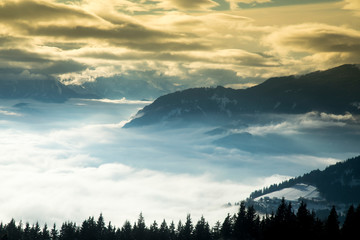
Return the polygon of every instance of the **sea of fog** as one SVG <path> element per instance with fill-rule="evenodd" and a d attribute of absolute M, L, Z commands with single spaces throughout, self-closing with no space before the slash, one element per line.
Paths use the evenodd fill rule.
<path fill-rule="evenodd" d="M 311 113 L 261 125 L 249 125 L 240 129 L 228 129 L 228 133 L 239 134 L 246 132 L 266 140 L 265 136 L 270 136 L 275 133 L 292 139 L 296 146 L 301 142 L 302 149 L 312 149 L 311 151 L 275 152 L 257 151 L 253 148 L 229 147 L 215 143 L 223 135 L 207 134 L 214 128 L 208 127 L 187 127 L 179 129 L 142 127 L 138 128 L 122 128 L 127 121 L 149 102 L 121 100 L 101 100 L 73 99 L 63 103 L 45 103 L 29 100 L 0 100 L 0 220 L 7 223 L 12 217 L 17 221 L 46 223 L 60 223 L 69 220 L 79 223 L 91 216 L 97 217 L 101 212 L 106 220 L 120 228 L 126 219 L 135 222 L 141 211 L 148 225 L 155 220 L 159 223 L 164 219 L 176 222 L 185 219 L 189 213 L 195 222 L 203 215 L 212 225 L 218 220 L 222 221 L 228 213 L 234 213 L 238 210 L 235 203 L 248 197 L 252 191 L 316 169 L 323 169 L 327 166 L 360 153 L 353 146 L 360 138 L 358 119 L 351 115 L 332 115 L 320 113 Z M 343 128 L 349 134 L 348 143 L 341 139 Z M 333 137 L 336 151 L 326 151 Z M 319 144 L 322 153 L 317 153 L 313 148 Z M 329 136 L 329 131 L 335 133 Z"/>

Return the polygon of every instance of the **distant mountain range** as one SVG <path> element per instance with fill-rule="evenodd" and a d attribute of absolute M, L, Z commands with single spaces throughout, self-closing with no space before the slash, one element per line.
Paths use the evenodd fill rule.
<path fill-rule="evenodd" d="M 155 100 L 154 102 L 138 112 L 137 116 L 129 123 L 124 127 L 131 127 L 148 125 L 165 122 L 186 122 L 197 121 L 202 123 L 223 121 L 236 120 L 240 114 L 269 113 L 277 113 L 294 114 L 305 113 L 315 111 L 338 114 L 342 114 L 346 112 L 357 114 L 360 113 L 360 69 L 358 65 L 351 65 L 347 64 L 324 71 L 319 71 L 300 76 L 291 76 L 271 78 L 260 84 L 251 88 L 239 90 L 221 87 L 211 88 L 197 88 L 180 91 L 162 96 Z"/>
<path fill-rule="evenodd" d="M 360 85 L 360 68 L 356 65 L 343 65 L 329 70 L 315 72 L 301 76 L 292 76 L 272 78 L 254 87 L 243 90 L 236 90 L 222 87 L 212 88 L 194 88 L 163 95 L 171 91 L 175 91 L 184 88 L 175 86 L 170 79 L 151 80 L 149 76 L 142 82 L 116 76 L 108 78 L 98 78 L 93 82 L 88 82 L 81 85 L 65 85 L 53 78 L 43 80 L 39 79 L 13 80 L 0 79 L 0 99 L 8 99 L 31 98 L 41 101 L 62 102 L 70 98 L 107 98 L 152 99 L 164 95 L 138 113 L 143 117 L 134 120 L 126 126 L 147 125 L 163 121 L 202 119 L 234 119 L 237 114 L 266 112 L 277 113 L 302 113 L 315 110 L 334 113 L 353 112 L 360 112 L 360 101 L 359 97 Z"/>
<path fill-rule="evenodd" d="M 97 98 L 97 95 L 83 94 L 79 93 L 71 89 L 65 85 L 54 79 L 34 80 L 35 79 L 17 80 L 5 80 L 1 79 L 0 82 L 0 99 L 34 99 L 39 101 L 48 102 L 64 102 L 70 98 Z"/>
<path fill-rule="evenodd" d="M 149 99 L 151 100 L 163 95 L 184 88 L 179 86 L 175 86 L 170 80 L 166 79 L 156 79 L 156 75 L 153 79 L 148 77 L 144 79 L 130 79 L 123 76 L 118 76 L 116 75 L 111 77 L 99 77 L 95 79 L 95 81 L 90 82 L 86 82 L 80 85 L 68 85 L 68 87 L 77 92 L 83 94 L 90 94 L 98 96 L 99 98 L 118 99 L 124 98 L 129 99 L 138 100 Z"/>
<path fill-rule="evenodd" d="M 29 98 L 45 102 L 63 102 L 70 98 L 93 98 L 97 99 L 101 98 L 114 99 L 121 99 L 123 98 L 135 100 L 150 100 L 155 99 L 159 96 L 185 88 L 183 85 L 177 85 L 169 79 L 159 77 L 159 79 L 151 76 L 144 76 L 144 79 L 132 79 L 117 75 L 110 77 L 99 77 L 90 82 L 85 82 L 80 85 L 70 84 L 64 84 L 61 82 L 50 76 L 43 77 L 43 79 L 26 78 L 22 79 L 21 74 L 15 79 L 11 78 L 11 75 L 7 80 L 7 76 L 0 73 L 0 99 L 25 99 Z"/>

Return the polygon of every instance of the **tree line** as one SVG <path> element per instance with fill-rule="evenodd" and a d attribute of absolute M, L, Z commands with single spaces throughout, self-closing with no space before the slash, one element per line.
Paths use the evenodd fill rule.
<path fill-rule="evenodd" d="M 332 208 L 326 220 L 320 220 L 315 213 L 308 210 L 306 205 L 303 201 L 295 213 L 290 202 L 286 202 L 283 198 L 275 213 L 259 217 L 253 206 L 245 206 L 245 202 L 241 202 L 238 213 L 233 215 L 228 214 L 226 218 L 222 222 L 218 221 L 212 228 L 203 216 L 195 224 L 188 214 L 184 223 L 180 221 L 175 225 L 173 221 L 169 224 L 164 220 L 159 224 L 155 221 L 148 227 L 145 223 L 144 216 L 140 214 L 138 220 L 133 224 L 126 220 L 121 228 L 117 228 L 110 223 L 106 224 L 101 213 L 97 219 L 90 217 L 82 222 L 80 226 L 73 222 L 64 222 L 59 229 L 55 224 L 50 228 L 46 224 L 42 227 L 37 223 L 31 225 L 28 223 L 24 224 L 20 221 L 17 225 L 13 218 L 8 224 L 0 223 L 0 232 L 1 240 L 238 240 L 287 239 L 335 239 L 351 239 L 351 237 L 358 235 L 358 229 L 360 226 L 360 204 L 356 209 L 352 204 L 347 211 L 344 223 L 340 225 L 335 207 Z"/>

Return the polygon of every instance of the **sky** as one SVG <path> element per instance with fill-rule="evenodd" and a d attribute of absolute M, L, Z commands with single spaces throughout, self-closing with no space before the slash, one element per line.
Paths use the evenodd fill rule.
<path fill-rule="evenodd" d="M 13 79 L 45 79 L 54 77 L 66 83 L 80 84 L 87 81 L 93 81 L 99 77 L 128 77 L 134 81 L 151 72 L 151 78 L 165 78 L 175 86 L 191 87 L 220 85 L 241 88 L 252 86 L 270 77 L 275 76 L 306 73 L 311 71 L 325 69 L 347 63 L 360 63 L 360 4 L 358 0 L 194 0 L 103 0 L 1 0 L 0 5 L 0 70 L 2 78 Z"/>

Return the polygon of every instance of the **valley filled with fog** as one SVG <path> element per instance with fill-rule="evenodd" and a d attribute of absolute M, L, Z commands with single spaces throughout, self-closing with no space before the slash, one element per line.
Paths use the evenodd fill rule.
<path fill-rule="evenodd" d="M 350 114 L 336 115 L 316 112 L 294 115 L 258 115 L 244 121 L 223 126 L 191 124 L 175 128 L 160 124 L 153 126 L 130 128 L 122 128 L 139 110 L 151 102 L 145 101 L 72 99 L 64 103 L 44 103 L 28 100 L 2 100 L 0 104 L 0 172 L 0 219 L 6 222 L 12 219 L 33 222 L 61 223 L 65 220 L 81 221 L 91 215 L 97 216 L 101 213 L 116 226 L 122 226 L 125 220 L 135 221 L 141 211 L 148 224 L 154 220 L 160 223 L 164 217 L 167 221 L 184 219 L 189 212 L 195 220 L 203 215 L 211 223 L 221 220 L 229 213 L 235 213 L 238 209 L 234 204 L 248 197 L 252 191 L 316 169 L 322 169 L 331 164 L 359 154 L 360 130 L 359 117 Z"/>

